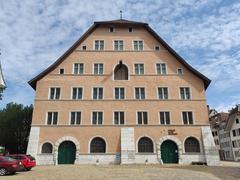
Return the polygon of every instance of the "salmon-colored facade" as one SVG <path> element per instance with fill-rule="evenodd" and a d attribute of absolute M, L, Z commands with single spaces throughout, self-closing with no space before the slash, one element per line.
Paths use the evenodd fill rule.
<path fill-rule="evenodd" d="M 209 139 L 205 141 L 203 137 L 203 129 L 209 128 L 205 91 L 211 81 L 198 72 L 189 65 L 154 32 L 147 24 L 124 20 L 116 20 L 116 21 L 96 22 L 68 51 L 46 70 L 29 82 L 36 91 L 32 124 L 28 152 L 36 156 L 39 164 L 53 164 L 68 163 L 66 159 L 60 162 L 59 158 L 63 158 L 59 148 L 65 142 L 71 142 L 73 151 L 74 163 L 97 163 L 101 164 L 118 163 L 126 164 L 137 163 L 175 163 L 188 164 L 194 161 L 208 162 L 205 146 Z M 116 80 L 116 68 L 126 67 L 127 79 Z M 176 144 L 176 162 L 170 158 L 171 143 Z M 73 88 L 81 88 L 81 99 L 73 99 Z M 166 88 L 166 98 L 159 97 L 160 87 Z M 121 99 L 116 98 L 116 88 L 123 88 Z M 77 118 L 71 112 L 80 112 L 79 123 L 70 123 Z M 82 64 L 81 73 L 75 73 L 75 64 Z M 92 141 L 97 136 L 106 144 L 97 142 L 95 147 Z M 52 111 L 57 113 L 57 124 L 52 124 L 53 116 Z M 120 49 L 115 48 L 115 40 L 120 40 L 122 44 Z M 159 73 L 158 64 L 164 64 L 163 73 Z M 54 88 L 59 88 L 58 97 L 53 99 L 56 93 Z M 145 90 L 139 94 L 135 91 L 140 87 Z M 122 119 L 122 123 L 115 124 L 115 120 Z M 115 112 L 124 112 L 119 116 L 115 115 Z M 96 68 L 95 64 L 101 64 L 101 68 Z M 103 97 L 95 100 L 94 95 Z M 142 136 L 147 138 L 140 143 Z M 95 69 L 102 72 L 95 74 Z M 94 125 L 94 118 L 99 122 Z M 66 145 L 65 150 L 72 147 Z M 101 88 L 95 92 L 94 88 Z M 94 114 L 94 112 L 101 112 L 101 114 Z M 166 140 L 168 145 L 163 145 Z M 101 46 L 95 43 L 102 43 Z M 44 147 L 44 143 L 49 143 Z M 93 148 L 97 148 L 96 153 Z M 147 123 L 138 123 L 145 121 Z"/>

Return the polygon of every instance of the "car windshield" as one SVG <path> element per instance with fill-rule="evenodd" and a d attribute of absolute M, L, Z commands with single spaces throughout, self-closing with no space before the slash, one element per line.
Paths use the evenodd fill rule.
<path fill-rule="evenodd" d="M 14 161 L 16 160 L 10 157 L 5 156 L 1 158 L 4 160 L 9 161 Z"/>

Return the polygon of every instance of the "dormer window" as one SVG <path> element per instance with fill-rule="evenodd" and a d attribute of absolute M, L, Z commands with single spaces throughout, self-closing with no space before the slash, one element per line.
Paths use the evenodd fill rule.
<path fill-rule="evenodd" d="M 87 48 L 87 46 L 85 45 L 84 46 L 83 44 L 82 49 L 84 52 Z"/>
<path fill-rule="evenodd" d="M 159 51 L 160 50 L 160 46 L 156 45 L 158 46 L 155 46 L 155 51 Z"/>
<path fill-rule="evenodd" d="M 59 74 L 64 74 L 64 69 L 62 67 L 59 72 L 61 73 Z"/>
<path fill-rule="evenodd" d="M 115 28 L 113 26 L 109 28 L 109 32 L 115 32 Z"/>
<path fill-rule="evenodd" d="M 132 32 L 133 31 L 132 27 L 129 27 L 128 30 L 128 32 Z"/>
<path fill-rule="evenodd" d="M 177 70 L 177 74 L 181 74 L 179 75 L 183 74 L 183 69 L 182 68 L 178 68 Z"/>

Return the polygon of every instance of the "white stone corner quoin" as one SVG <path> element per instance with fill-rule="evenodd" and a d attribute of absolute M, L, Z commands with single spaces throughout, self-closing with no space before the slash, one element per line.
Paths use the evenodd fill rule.
<path fill-rule="evenodd" d="M 40 127 L 31 127 L 29 138 L 29 140 L 27 148 L 27 154 L 31 154 L 33 156 L 37 158 L 38 148 L 39 141 Z"/>
<path fill-rule="evenodd" d="M 214 142 L 214 141 L 210 127 L 211 126 L 203 126 L 201 127 L 202 131 L 202 135 L 204 151 L 207 165 L 212 166 L 219 166 L 220 164 L 219 154 Z"/>

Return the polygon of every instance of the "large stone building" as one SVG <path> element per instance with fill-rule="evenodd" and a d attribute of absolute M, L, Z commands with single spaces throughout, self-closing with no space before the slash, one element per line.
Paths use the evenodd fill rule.
<path fill-rule="evenodd" d="M 210 83 L 210 80 L 192 67 L 171 48 L 148 24 L 121 19 L 112 21 L 96 22 L 53 64 L 28 82 L 36 92 L 32 124 L 27 152 L 36 157 L 38 164 L 61 164 L 65 163 L 92 164 L 108 164 L 113 163 L 117 164 L 150 163 L 170 163 L 189 164 L 193 162 L 205 162 L 210 165 L 215 165 L 219 162 L 218 155 L 212 136 L 208 120 L 208 112 L 206 102 L 205 91 Z"/>

